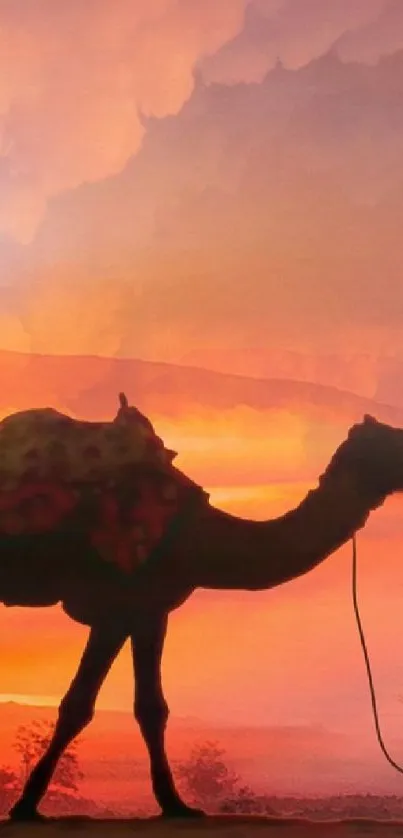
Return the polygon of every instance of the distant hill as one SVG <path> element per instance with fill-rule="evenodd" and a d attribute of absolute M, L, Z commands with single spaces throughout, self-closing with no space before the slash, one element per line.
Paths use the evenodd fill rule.
<path fill-rule="evenodd" d="M 390 424 L 403 427 L 403 409 L 378 402 L 332 386 L 282 379 L 262 379 L 216 372 L 202 368 L 130 359 L 115 359 L 91 356 L 59 356 L 31 355 L 0 351 L 0 417 L 22 409 L 49 406 L 86 420 L 113 419 L 118 407 L 118 392 L 124 391 L 130 401 L 148 416 L 169 447 L 179 452 L 177 466 L 206 488 L 257 486 L 269 483 L 312 483 L 324 469 L 337 446 L 345 438 L 348 428 L 369 413 Z M 235 504 L 227 509 L 241 514 L 261 516 L 263 507 L 255 498 L 247 509 L 245 496 L 236 507 L 237 499 L 229 500 L 227 494 L 225 502 Z M 307 490 L 305 485 L 297 488 L 298 497 Z"/>
<path fill-rule="evenodd" d="M 383 421 L 403 425 L 403 410 L 329 386 L 282 379 L 260 379 L 214 372 L 205 369 L 131 359 L 114 359 L 90 356 L 66 356 L 28 355 L 1 350 L 0 355 L 0 408 L 3 412 L 45 405 L 56 406 L 88 419 L 112 417 L 117 409 L 117 393 L 123 389 L 132 402 L 151 416 L 161 414 L 173 417 L 200 409 L 227 410 L 242 405 L 257 411 L 287 409 L 294 409 L 313 419 L 331 417 L 346 421 L 358 421 L 367 413 L 372 413 Z"/>

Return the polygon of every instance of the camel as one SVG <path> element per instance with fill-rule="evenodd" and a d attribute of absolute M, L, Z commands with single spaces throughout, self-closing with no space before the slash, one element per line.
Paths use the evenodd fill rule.
<path fill-rule="evenodd" d="M 165 748 L 165 732 L 169 711 L 164 695 L 161 677 L 161 661 L 169 613 L 183 604 L 197 588 L 258 591 L 273 588 L 308 573 L 349 540 L 364 526 L 371 512 L 382 505 L 389 495 L 403 490 L 403 432 L 366 415 L 363 421 L 352 427 L 317 483 L 297 507 L 277 518 L 261 522 L 239 518 L 213 507 L 205 495 L 192 491 L 182 510 L 177 513 L 152 555 L 129 576 L 105 565 L 106 570 L 95 559 L 96 552 L 85 531 L 68 529 L 61 525 L 53 531 L 34 535 L 18 534 L 0 535 L 0 602 L 22 606 L 50 606 L 60 602 L 65 612 L 71 619 L 89 626 L 89 638 L 78 669 L 60 706 L 53 737 L 47 750 L 34 768 L 9 816 L 14 820 L 33 820 L 42 817 L 37 808 L 45 793 L 58 760 L 64 750 L 92 719 L 97 694 L 113 662 L 127 639 L 131 641 L 135 683 L 134 713 L 148 750 L 153 791 L 164 817 L 196 817 L 205 813 L 187 806 L 176 789 Z"/>

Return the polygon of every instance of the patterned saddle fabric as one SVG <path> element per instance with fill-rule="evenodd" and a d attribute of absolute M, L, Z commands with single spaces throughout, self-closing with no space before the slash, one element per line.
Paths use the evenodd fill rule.
<path fill-rule="evenodd" d="M 88 422 L 75 420 L 50 408 L 29 410 L 11 415 L 0 422 L 0 490 L 14 488 L 23 480 L 54 480 L 71 483 L 78 482 L 109 481 L 117 479 L 126 471 L 134 468 L 163 470 L 169 468 L 175 453 L 166 450 L 162 441 L 155 433 L 151 423 L 134 408 L 128 407 L 125 412 L 122 408 L 113 422 Z"/>
<path fill-rule="evenodd" d="M 204 491 L 171 465 L 176 453 L 166 449 L 148 420 L 136 408 L 130 407 L 122 393 L 120 410 L 113 422 L 83 422 L 74 420 L 52 409 L 29 410 L 9 416 L 0 423 L 0 532 L 9 535 L 43 533 L 64 526 L 78 527 L 86 532 L 101 558 L 118 566 L 122 571 L 130 573 L 146 560 L 163 535 L 168 524 L 179 511 L 190 489 L 205 497 Z"/>

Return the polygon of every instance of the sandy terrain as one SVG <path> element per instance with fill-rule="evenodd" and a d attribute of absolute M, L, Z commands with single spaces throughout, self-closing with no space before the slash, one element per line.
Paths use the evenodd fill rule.
<path fill-rule="evenodd" d="M 74 838 L 93 836 L 95 838 L 128 838 L 134 834 L 139 838 L 173 838 L 184 834 L 188 838 L 202 838 L 209 834 L 217 838 L 311 838 L 354 838 L 371 835 L 377 838 L 392 838 L 403 835 L 403 822 L 394 822 L 363 820 L 355 820 L 321 823 L 295 819 L 278 821 L 264 818 L 218 817 L 195 822 L 178 821 L 166 823 L 157 818 L 146 820 L 111 820 L 107 821 L 72 818 L 49 820 L 46 824 L 28 825 L 14 824 L 7 822 L 0 823 L 0 838 L 59 838 L 73 833 Z"/>

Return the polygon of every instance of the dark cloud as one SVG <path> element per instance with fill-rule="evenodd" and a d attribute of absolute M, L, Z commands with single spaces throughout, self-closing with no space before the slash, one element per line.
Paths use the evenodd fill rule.
<path fill-rule="evenodd" d="M 225 43 L 219 51 L 206 59 L 203 64 L 204 77 L 208 80 L 224 83 L 260 81 L 279 59 L 289 68 L 298 68 L 323 55 L 346 33 L 360 33 L 362 28 L 371 27 L 385 7 L 387 0 L 301 0 L 251 0 L 247 9 L 244 28 L 230 41 Z M 403 47 L 403 34 L 399 43 Z"/>
<path fill-rule="evenodd" d="M 356 30 L 347 32 L 340 38 L 338 45 L 338 52 L 343 60 L 354 60 L 367 63 L 375 63 L 383 56 L 390 55 L 399 50 L 403 49 L 403 7 L 400 0 L 390 0 L 379 14 L 365 25 Z"/>

